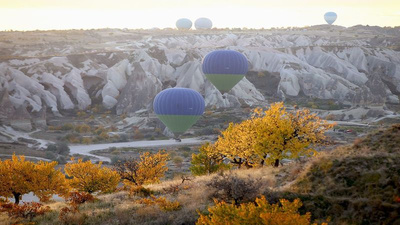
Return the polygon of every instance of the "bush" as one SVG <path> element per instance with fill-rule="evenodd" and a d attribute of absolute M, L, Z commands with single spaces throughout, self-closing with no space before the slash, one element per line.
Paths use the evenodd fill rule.
<path fill-rule="evenodd" d="M 91 131 L 91 127 L 90 126 L 86 124 L 81 124 L 83 125 L 78 125 L 75 127 L 75 131 L 79 133 L 87 133 Z"/>
<path fill-rule="evenodd" d="M 67 158 L 63 156 L 59 156 L 61 157 L 58 157 L 56 161 L 59 163 L 57 164 L 63 164 L 63 165 L 67 163 Z"/>
<path fill-rule="evenodd" d="M 119 142 L 128 142 L 129 137 L 128 139 L 128 135 L 125 134 L 121 134 L 119 140 Z"/>
<path fill-rule="evenodd" d="M 69 123 L 68 123 L 66 124 L 65 124 L 61 126 L 61 130 L 65 131 L 72 130 L 74 129 L 74 125 Z"/>
<path fill-rule="evenodd" d="M 19 205 L 12 203 L 6 203 L 0 204 L 0 212 L 7 212 L 9 217 L 14 218 L 22 218 L 32 220 L 34 217 L 45 214 L 45 213 L 50 211 L 50 207 L 44 207 L 42 204 L 34 202 L 30 202 L 28 203 L 26 202 L 21 205 Z"/>
<path fill-rule="evenodd" d="M 82 140 L 82 144 L 89 144 L 93 143 L 93 142 L 92 138 L 88 137 L 83 137 Z"/>
<path fill-rule="evenodd" d="M 215 191 L 212 196 L 212 197 L 216 198 L 220 200 L 232 202 L 237 205 L 242 202 L 252 201 L 259 195 L 262 184 L 261 179 L 254 179 L 249 176 L 245 178 L 238 177 L 238 175 L 231 173 L 226 173 L 224 174 L 220 174 L 207 183 L 207 186 L 212 187 Z"/>
<path fill-rule="evenodd" d="M 223 162 L 223 157 L 219 154 L 213 154 L 214 151 L 215 153 L 215 147 L 214 145 L 210 145 L 210 143 L 206 143 L 200 147 L 199 152 L 198 154 L 194 154 L 192 155 L 192 159 L 191 164 L 193 165 L 189 168 L 193 175 L 197 176 L 201 175 L 205 175 L 217 172 L 218 171 L 227 170 L 231 168 L 231 166 Z"/>
<path fill-rule="evenodd" d="M 67 198 L 65 199 L 67 203 L 73 207 L 73 208 L 77 208 L 80 204 L 82 204 L 86 202 L 94 201 L 95 200 L 94 196 L 89 193 L 83 192 L 70 192 Z"/>
<path fill-rule="evenodd" d="M 308 211 L 304 216 L 299 214 L 298 210 L 302 205 L 301 201 L 297 199 L 292 202 L 282 199 L 279 204 L 269 204 L 263 195 L 262 197 L 256 199 L 255 203 L 245 203 L 238 206 L 232 204 L 228 204 L 224 202 L 219 202 L 215 201 L 215 207 L 208 207 L 209 215 L 200 214 L 200 217 L 196 224 L 199 225 L 208 225 L 221 224 L 240 225 L 242 224 L 255 225 L 263 224 L 268 225 L 310 225 L 311 215 Z"/>
<path fill-rule="evenodd" d="M 49 144 L 47 147 L 46 151 L 51 152 L 62 155 L 68 156 L 70 152 L 70 149 L 67 143 L 63 142 L 59 142 L 55 144 Z"/>
<path fill-rule="evenodd" d="M 72 177 L 68 181 L 71 187 L 80 192 L 85 192 L 92 193 L 100 191 L 100 192 L 105 193 L 113 192 L 116 188 L 119 183 L 120 179 L 118 173 L 106 167 L 102 167 L 102 163 L 97 164 L 93 164 L 90 160 L 85 162 L 81 158 L 76 161 L 72 158 L 72 163 L 66 164 L 64 169 L 67 176 Z"/>
<path fill-rule="evenodd" d="M 173 158 L 173 161 L 176 167 L 181 168 L 182 167 L 183 159 L 182 157 L 178 156 L 177 156 Z"/>
<path fill-rule="evenodd" d="M 160 151 L 159 153 L 153 154 L 146 152 L 140 155 L 140 160 L 132 158 L 123 162 L 118 162 L 114 168 L 118 173 L 124 181 L 125 184 L 133 184 L 139 186 L 146 184 L 154 183 L 159 181 L 159 179 L 163 177 L 165 173 L 168 169 L 166 163 L 168 159 L 168 155 L 164 151 Z"/>

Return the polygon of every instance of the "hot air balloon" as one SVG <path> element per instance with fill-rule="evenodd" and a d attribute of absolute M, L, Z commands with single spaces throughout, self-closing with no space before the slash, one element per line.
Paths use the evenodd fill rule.
<path fill-rule="evenodd" d="M 337 14 L 334 12 L 329 12 L 325 13 L 324 17 L 326 22 L 330 25 L 331 25 L 335 22 L 337 18 Z"/>
<path fill-rule="evenodd" d="M 210 19 L 206 18 L 198 18 L 195 22 L 195 28 L 198 30 L 202 30 L 211 29 L 212 27 L 212 21 Z"/>
<path fill-rule="evenodd" d="M 189 30 L 192 26 L 192 21 L 186 18 L 182 18 L 178 20 L 177 19 L 176 26 L 179 30 Z"/>
<path fill-rule="evenodd" d="M 193 125 L 200 117 L 204 112 L 205 107 L 205 103 L 203 98 L 198 92 L 191 89 L 185 88 L 169 88 L 158 93 L 154 100 L 153 105 L 154 110 L 158 118 L 174 133 L 175 137 L 177 137 L 183 133 Z"/>
<path fill-rule="evenodd" d="M 248 64 L 247 59 L 242 53 L 232 50 L 217 50 L 207 54 L 203 61 L 202 68 L 203 72 L 209 81 L 223 94 L 230 91 L 240 80 L 244 77 L 248 70 Z"/>

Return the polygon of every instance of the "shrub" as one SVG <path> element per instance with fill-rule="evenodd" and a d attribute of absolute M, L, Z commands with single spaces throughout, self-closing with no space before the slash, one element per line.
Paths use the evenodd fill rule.
<path fill-rule="evenodd" d="M 67 143 L 63 142 L 59 142 L 55 144 L 49 144 L 47 147 L 46 151 L 52 152 L 55 153 L 62 155 L 66 155 L 65 156 L 69 155 L 70 151 L 70 149 Z"/>
<path fill-rule="evenodd" d="M 221 224 L 240 225 L 242 224 L 255 225 L 263 224 L 268 225 L 310 225 L 311 215 L 309 212 L 304 215 L 299 214 L 298 210 L 302 205 L 301 201 L 297 199 L 292 202 L 282 199 L 279 204 L 269 204 L 263 195 L 262 197 L 256 199 L 255 203 L 244 203 L 239 206 L 222 202 L 215 201 L 215 207 L 208 207 L 209 215 L 200 214 L 200 217 L 196 224 L 199 225 L 208 225 Z"/>
<path fill-rule="evenodd" d="M 118 173 L 106 167 L 102 167 L 102 161 L 98 164 L 93 164 L 90 160 L 85 162 L 81 158 L 76 161 L 72 158 L 72 163 L 66 164 L 64 169 L 67 176 L 72 177 L 68 181 L 71 187 L 80 192 L 85 192 L 92 193 L 100 191 L 100 192 L 105 193 L 113 192 L 116 188 L 120 180 Z"/>
<path fill-rule="evenodd" d="M 8 216 L 12 218 L 22 218 L 32 220 L 34 217 L 45 214 L 45 213 L 50 211 L 50 207 L 44 207 L 42 204 L 34 202 L 30 202 L 28 203 L 26 202 L 21 205 L 19 205 L 11 203 L 6 203 L 0 204 L 0 212 L 7 212 Z"/>
<path fill-rule="evenodd" d="M 75 131 L 79 133 L 87 133 L 91 131 L 91 127 L 90 126 L 86 124 L 81 124 L 83 125 L 78 125 L 75 127 Z"/>
<path fill-rule="evenodd" d="M 193 175 L 197 176 L 202 175 L 204 175 L 214 173 L 218 171 L 230 169 L 230 165 L 224 163 L 222 155 L 218 154 L 215 154 L 214 145 L 210 145 L 210 143 L 206 143 L 200 147 L 199 152 L 198 154 L 194 154 L 192 155 L 192 159 L 191 164 L 193 165 L 189 168 Z"/>
<path fill-rule="evenodd" d="M 80 204 L 82 204 L 86 202 L 94 201 L 95 200 L 94 196 L 89 193 L 83 192 L 71 192 L 67 195 L 69 196 L 65 199 L 67 203 L 73 207 L 73 208 L 77 208 Z"/>
<path fill-rule="evenodd" d="M 110 138 L 110 137 L 106 131 L 102 132 L 99 136 L 102 140 L 106 140 Z"/>
<path fill-rule="evenodd" d="M 72 130 L 74 129 L 74 125 L 70 123 L 66 123 L 68 124 L 65 124 L 61 126 L 61 130 L 65 131 Z"/>
<path fill-rule="evenodd" d="M 176 167 L 181 168 L 182 167 L 183 159 L 182 157 L 178 156 L 177 156 L 173 158 L 173 161 Z"/>
<path fill-rule="evenodd" d="M 77 111 L 77 116 L 80 117 L 84 117 L 88 114 L 87 113 L 83 111 L 79 111 L 78 113 Z"/>
<path fill-rule="evenodd" d="M 231 201 L 235 204 L 238 204 L 242 202 L 248 201 L 252 201 L 259 195 L 262 184 L 261 180 L 257 179 L 254 179 L 250 177 L 242 178 L 235 174 L 231 173 L 226 173 L 224 174 L 220 174 L 214 177 L 207 185 L 208 186 L 214 188 L 215 192 L 213 193 L 212 197 L 225 201 Z"/>
<path fill-rule="evenodd" d="M 118 162 L 114 168 L 124 181 L 124 183 L 131 183 L 138 186 L 151 183 L 158 182 L 160 178 L 162 178 L 168 169 L 166 165 L 168 158 L 168 154 L 165 153 L 165 151 L 161 151 L 153 155 L 152 153 L 146 152 L 140 155 L 140 161 L 132 158 L 124 162 Z"/>
<path fill-rule="evenodd" d="M 83 137 L 82 140 L 82 144 L 91 144 L 93 142 L 92 138 L 88 137 Z"/>

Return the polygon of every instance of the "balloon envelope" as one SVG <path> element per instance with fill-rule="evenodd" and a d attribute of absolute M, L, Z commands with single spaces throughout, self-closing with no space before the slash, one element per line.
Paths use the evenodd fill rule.
<path fill-rule="evenodd" d="M 325 13 L 324 17 L 326 22 L 331 25 L 335 22 L 337 18 L 337 14 L 334 12 L 328 12 L 326 13 Z"/>
<path fill-rule="evenodd" d="M 176 26 L 179 30 L 189 30 L 192 26 L 192 21 L 186 18 L 182 18 L 178 20 L 177 19 Z"/>
<path fill-rule="evenodd" d="M 159 119 L 177 136 L 183 133 L 193 125 L 200 117 L 204 112 L 205 107 L 205 103 L 203 98 L 198 92 L 191 89 L 185 88 L 170 88 L 160 92 L 155 98 L 153 104 L 154 111 Z"/>
<path fill-rule="evenodd" d="M 211 29 L 212 27 L 212 21 L 210 19 L 206 18 L 198 18 L 195 22 L 195 28 L 198 30 Z"/>
<path fill-rule="evenodd" d="M 202 68 L 203 72 L 207 78 L 222 94 L 228 92 L 244 77 L 248 70 L 248 62 L 246 57 L 242 53 L 232 50 L 216 50 L 206 55 L 203 61 Z"/>

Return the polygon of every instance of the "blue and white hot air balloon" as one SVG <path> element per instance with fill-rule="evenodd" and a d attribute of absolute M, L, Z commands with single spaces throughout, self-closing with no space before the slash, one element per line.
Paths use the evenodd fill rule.
<path fill-rule="evenodd" d="M 241 53 L 237 51 L 231 50 L 216 50 L 207 54 L 203 60 L 202 68 L 203 72 L 209 81 L 223 94 L 228 92 L 245 76 L 248 71 L 248 62 L 246 57 Z"/>
<path fill-rule="evenodd" d="M 195 28 L 198 30 L 202 30 L 211 29 L 212 27 L 212 21 L 210 19 L 206 18 L 198 18 L 195 22 Z"/>
<path fill-rule="evenodd" d="M 192 25 L 192 21 L 186 18 L 181 18 L 176 21 L 176 27 L 180 30 L 187 30 L 191 29 Z"/>
<path fill-rule="evenodd" d="M 201 94 L 194 90 L 186 88 L 170 88 L 164 90 L 157 94 L 154 100 L 153 105 L 154 111 L 159 119 L 173 132 L 176 137 L 182 134 L 194 124 L 195 124 L 204 112 L 205 107 L 205 103 L 204 99 Z"/>
<path fill-rule="evenodd" d="M 335 22 L 337 18 L 337 14 L 334 12 L 328 12 L 326 13 L 325 13 L 324 17 L 326 22 L 331 25 Z"/>

